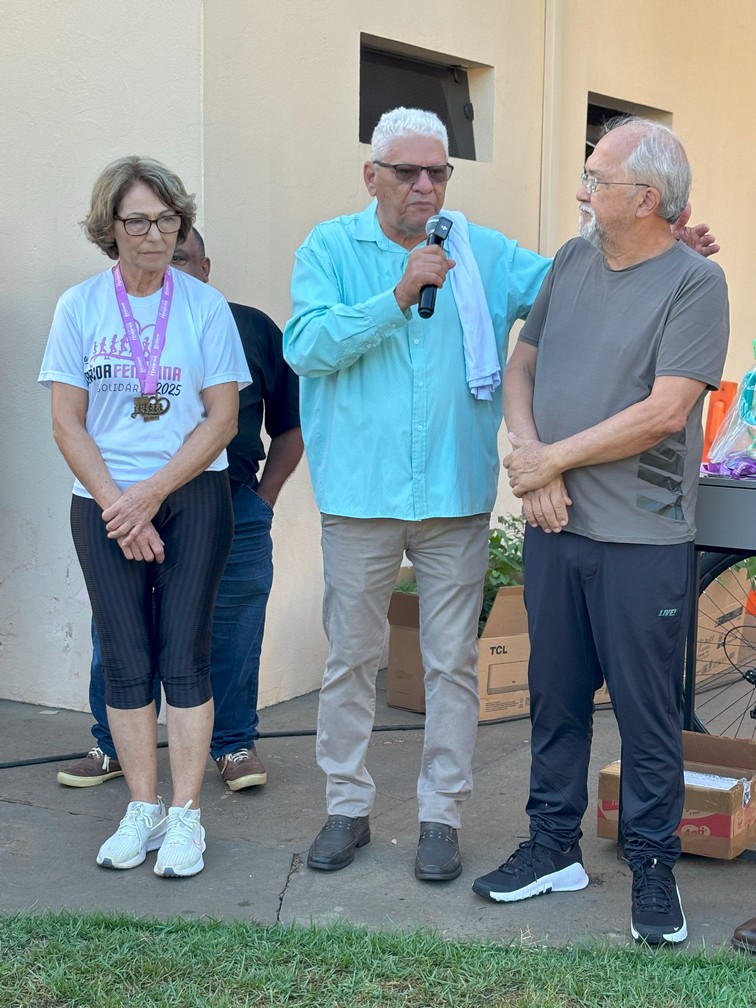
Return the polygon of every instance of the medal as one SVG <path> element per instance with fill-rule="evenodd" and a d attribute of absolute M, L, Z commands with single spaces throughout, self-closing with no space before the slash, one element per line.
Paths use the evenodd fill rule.
<path fill-rule="evenodd" d="M 166 269 L 153 336 L 148 351 L 146 344 L 142 345 L 139 327 L 133 315 L 119 266 L 115 265 L 113 273 L 116 298 L 140 384 L 142 395 L 134 397 L 134 409 L 131 415 L 132 420 L 140 416 L 146 422 L 158 419 L 170 409 L 169 399 L 156 395 L 160 361 L 165 344 L 166 333 L 173 295 L 173 278 L 170 266 Z"/>
<path fill-rule="evenodd" d="M 144 422 L 158 420 L 163 414 L 167 413 L 170 408 L 170 403 L 168 399 L 164 397 L 159 397 L 155 394 L 134 397 L 134 410 L 131 415 L 132 419 L 141 415 Z"/>

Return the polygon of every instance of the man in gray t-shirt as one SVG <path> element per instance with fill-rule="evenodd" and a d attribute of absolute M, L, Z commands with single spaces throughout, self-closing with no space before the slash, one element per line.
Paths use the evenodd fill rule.
<path fill-rule="evenodd" d="M 694 538 L 695 501 L 702 450 L 701 416 L 705 389 L 718 387 L 726 348 L 726 290 L 721 268 L 674 240 L 661 254 L 615 271 L 593 245 L 578 237 L 562 248 L 522 331 L 521 340 L 538 351 L 532 415 L 541 441 L 550 446 L 578 436 L 637 404 L 651 424 L 652 445 L 636 444 L 639 417 L 631 414 L 622 422 L 617 449 L 597 465 L 568 461 L 566 445 L 555 449 L 571 503 L 567 530 L 602 541 L 659 544 L 687 542 Z M 676 401 L 669 431 L 664 416 L 664 402 L 654 402 L 665 387 L 691 395 L 687 419 Z M 666 379 L 651 395 L 655 382 Z"/>
<path fill-rule="evenodd" d="M 525 590 L 530 636 L 531 751 L 530 838 L 499 869 L 476 880 L 473 889 L 485 898 L 510 903 L 542 892 L 579 890 L 588 884 L 579 843 L 586 806 L 594 690 L 607 682 L 622 738 L 621 822 L 627 860 L 633 873 L 631 929 L 634 938 L 652 943 L 684 941 L 688 930 L 672 870 L 681 850 L 675 832 L 683 808 L 682 671 L 689 604 L 697 481 L 702 449 L 701 410 L 707 389 L 717 388 L 725 358 L 728 332 L 727 288 L 721 268 L 676 242 L 669 229 L 687 203 L 691 172 L 681 143 L 667 127 L 642 119 L 626 119 L 609 129 L 589 157 L 578 194 L 581 238 L 568 242 L 557 255 L 512 354 L 505 376 L 505 414 L 513 450 L 504 462 L 529 524 L 525 542 Z"/>

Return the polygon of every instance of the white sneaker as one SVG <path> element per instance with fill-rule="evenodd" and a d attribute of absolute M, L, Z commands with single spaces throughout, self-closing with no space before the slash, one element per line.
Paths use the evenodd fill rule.
<path fill-rule="evenodd" d="M 159 798 L 158 809 L 148 803 L 137 801 L 130 802 L 116 832 L 101 846 L 96 859 L 98 865 L 109 868 L 120 869 L 130 869 L 145 861 L 146 853 L 160 847 L 167 828 L 166 810 L 163 801 Z"/>
<path fill-rule="evenodd" d="M 172 807 L 168 808 L 167 830 L 161 846 L 154 869 L 156 875 L 164 877 L 185 877 L 192 876 L 200 872 L 204 866 L 202 855 L 206 848 L 205 839 L 205 831 L 200 822 L 200 810 L 190 808 L 192 802 L 188 802 L 184 807 Z"/>

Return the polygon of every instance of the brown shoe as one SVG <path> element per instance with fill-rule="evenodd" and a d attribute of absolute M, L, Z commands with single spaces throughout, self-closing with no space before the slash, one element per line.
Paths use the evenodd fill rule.
<path fill-rule="evenodd" d="M 214 760 L 224 781 L 232 791 L 236 791 L 255 786 L 267 784 L 267 773 L 263 764 L 257 755 L 254 747 L 249 749 L 244 748 L 232 753 L 224 754 Z"/>
<path fill-rule="evenodd" d="M 73 787 L 89 787 L 99 785 L 109 780 L 123 775 L 123 771 L 117 759 L 108 757 L 99 747 L 94 747 L 89 752 L 86 757 L 58 772 L 56 781 L 63 785 Z"/>
<path fill-rule="evenodd" d="M 732 940 L 733 946 L 741 950 L 756 954 L 756 916 L 747 921 L 735 930 Z"/>

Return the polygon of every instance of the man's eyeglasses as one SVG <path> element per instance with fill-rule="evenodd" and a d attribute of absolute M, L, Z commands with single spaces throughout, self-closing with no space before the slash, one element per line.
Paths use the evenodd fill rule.
<path fill-rule="evenodd" d="M 414 184 L 420 177 L 423 171 L 427 173 L 428 177 L 433 184 L 441 184 L 447 182 L 451 176 L 454 169 L 451 164 L 424 166 L 409 164 L 389 164 L 376 160 L 372 162 L 381 167 L 392 169 L 398 182 L 404 184 Z"/>
<path fill-rule="evenodd" d="M 179 231 L 182 223 L 182 216 L 178 214 L 168 214 L 154 219 L 143 217 L 134 217 L 124 218 L 114 215 L 115 219 L 121 221 L 127 235 L 134 236 L 144 236 L 148 234 L 152 225 L 155 224 L 160 232 L 164 234 L 171 234 Z"/>
<path fill-rule="evenodd" d="M 598 186 L 602 184 L 609 185 L 616 185 L 637 186 L 648 187 L 650 184 L 643 182 L 617 182 L 605 180 L 599 180 L 583 171 L 579 179 L 590 195 L 594 194 Z"/>

